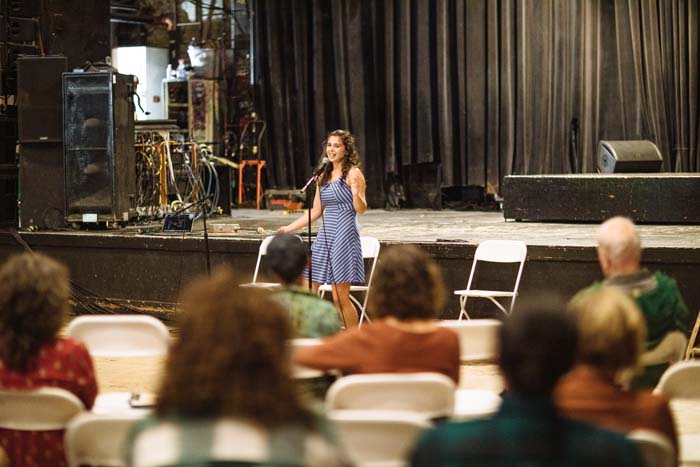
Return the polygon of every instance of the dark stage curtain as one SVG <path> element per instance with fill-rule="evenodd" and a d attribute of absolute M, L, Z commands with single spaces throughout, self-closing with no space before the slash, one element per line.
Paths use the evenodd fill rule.
<path fill-rule="evenodd" d="M 700 14 L 697 0 L 298 0 L 254 0 L 254 33 L 257 106 L 269 125 L 264 150 L 269 163 L 268 183 L 282 187 L 301 186 L 321 154 L 321 142 L 328 131 L 344 127 L 356 134 L 368 184 L 368 199 L 373 207 L 382 207 L 392 173 L 401 177 L 409 190 L 414 182 L 445 186 L 478 185 L 497 190 L 504 175 L 595 172 L 598 140 L 652 139 L 663 153 L 665 171 L 697 171 L 700 157 L 698 138 L 700 130 Z"/>

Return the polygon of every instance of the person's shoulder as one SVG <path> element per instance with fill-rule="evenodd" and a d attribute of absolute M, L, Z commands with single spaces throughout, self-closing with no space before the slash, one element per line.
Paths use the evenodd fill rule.
<path fill-rule="evenodd" d="M 569 444 L 570 454 L 577 458 L 583 458 L 588 457 L 588 461 L 599 465 L 617 465 L 640 466 L 644 465 L 639 457 L 639 453 L 632 441 L 627 438 L 624 434 L 603 429 L 573 420 L 565 420 L 565 429 Z M 603 462 L 599 464 L 595 461 Z"/>
<path fill-rule="evenodd" d="M 89 355 L 87 348 L 83 342 L 77 339 L 60 337 L 61 338 L 57 338 L 53 345 L 53 349 L 59 354 L 72 355 Z"/>
<path fill-rule="evenodd" d="M 656 271 L 654 275 L 655 275 L 658 285 L 658 287 L 662 287 L 677 288 L 677 283 L 675 279 L 667 275 L 660 271 Z"/>
<path fill-rule="evenodd" d="M 489 420 L 474 420 L 476 421 L 458 422 L 444 422 L 434 428 L 424 431 L 416 444 L 416 450 L 422 449 L 427 450 L 439 449 L 442 453 L 447 454 L 453 449 L 464 450 L 465 447 L 473 442 L 480 443 L 485 433 L 491 432 Z"/>
<path fill-rule="evenodd" d="M 348 172 L 348 178 L 360 177 L 364 177 L 364 176 L 360 168 L 356 166 L 353 166 Z"/>

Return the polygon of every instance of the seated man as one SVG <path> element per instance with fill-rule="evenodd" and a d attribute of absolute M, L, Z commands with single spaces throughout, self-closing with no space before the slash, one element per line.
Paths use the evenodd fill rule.
<path fill-rule="evenodd" d="M 633 298 L 641 310 L 646 322 L 647 330 L 646 350 L 650 350 L 657 346 L 668 333 L 674 331 L 681 331 L 687 335 L 689 313 L 676 284 L 675 280 L 658 271 L 654 273 L 641 266 L 641 244 L 639 236 L 632 221 L 627 218 L 618 216 L 605 221 L 600 227 L 597 236 L 599 265 L 605 278 L 602 282 L 597 282 L 577 294 L 572 301 L 574 302 L 589 292 L 596 289 L 602 285 L 620 288 Z M 644 373 L 633 382 L 634 387 L 654 387 L 668 364 L 663 364 L 646 368 Z"/>
<path fill-rule="evenodd" d="M 340 331 L 342 323 L 334 305 L 312 293 L 302 286 L 304 281 L 302 273 L 307 263 L 307 252 L 302 242 L 297 236 L 289 234 L 277 234 L 268 245 L 266 263 L 284 286 L 279 290 L 275 291 L 274 298 L 284 306 L 288 311 L 296 333 L 296 337 L 305 338 L 316 338 L 329 336 Z"/>
<path fill-rule="evenodd" d="M 466 466 L 492 467 L 527 466 L 533 467 L 644 466 L 637 448 L 622 435 L 563 418 L 558 412 L 552 400 L 552 392 L 558 380 L 572 365 L 576 353 L 577 331 L 573 318 L 565 312 L 564 302 L 545 296 L 519 299 L 511 316 L 505 321 L 500 333 L 500 367 L 510 392 L 504 396 L 502 406 L 493 418 L 479 421 L 445 423 L 423 434 L 419 440 L 411 458 L 411 465 L 415 467 Z"/>

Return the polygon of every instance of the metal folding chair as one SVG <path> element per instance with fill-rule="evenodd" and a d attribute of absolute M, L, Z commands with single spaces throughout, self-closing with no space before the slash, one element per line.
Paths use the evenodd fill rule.
<path fill-rule="evenodd" d="M 488 240 L 483 242 L 477 247 L 466 289 L 454 291 L 454 294 L 460 296 L 460 310 L 459 319 L 465 318 L 470 319 L 466 309 L 466 304 L 469 297 L 490 299 L 504 314 L 509 314 L 515 302 L 524 264 L 527 254 L 527 248 L 524 242 L 511 240 Z M 512 291 L 500 290 L 487 290 L 471 289 L 477 264 L 480 260 L 481 262 L 502 263 L 519 263 L 519 268 Z M 507 310 L 496 298 L 510 298 L 510 305 Z"/>

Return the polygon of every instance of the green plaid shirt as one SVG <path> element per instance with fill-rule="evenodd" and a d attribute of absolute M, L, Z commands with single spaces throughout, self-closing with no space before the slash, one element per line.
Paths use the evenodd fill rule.
<path fill-rule="evenodd" d="M 505 397 L 498 413 L 491 419 L 468 422 L 455 422 L 445 423 L 423 434 L 412 456 L 411 463 L 413 467 L 591 467 L 644 467 L 643 462 L 636 447 L 622 435 L 602 430 L 560 417 L 551 401 L 547 399 L 533 400 L 511 395 Z"/>
<path fill-rule="evenodd" d="M 316 295 L 301 287 L 295 286 L 286 286 L 274 292 L 275 299 L 285 307 L 288 311 L 298 337 L 303 338 L 320 338 L 335 334 L 341 330 L 342 322 L 334 305 L 330 302 L 322 299 Z"/>

